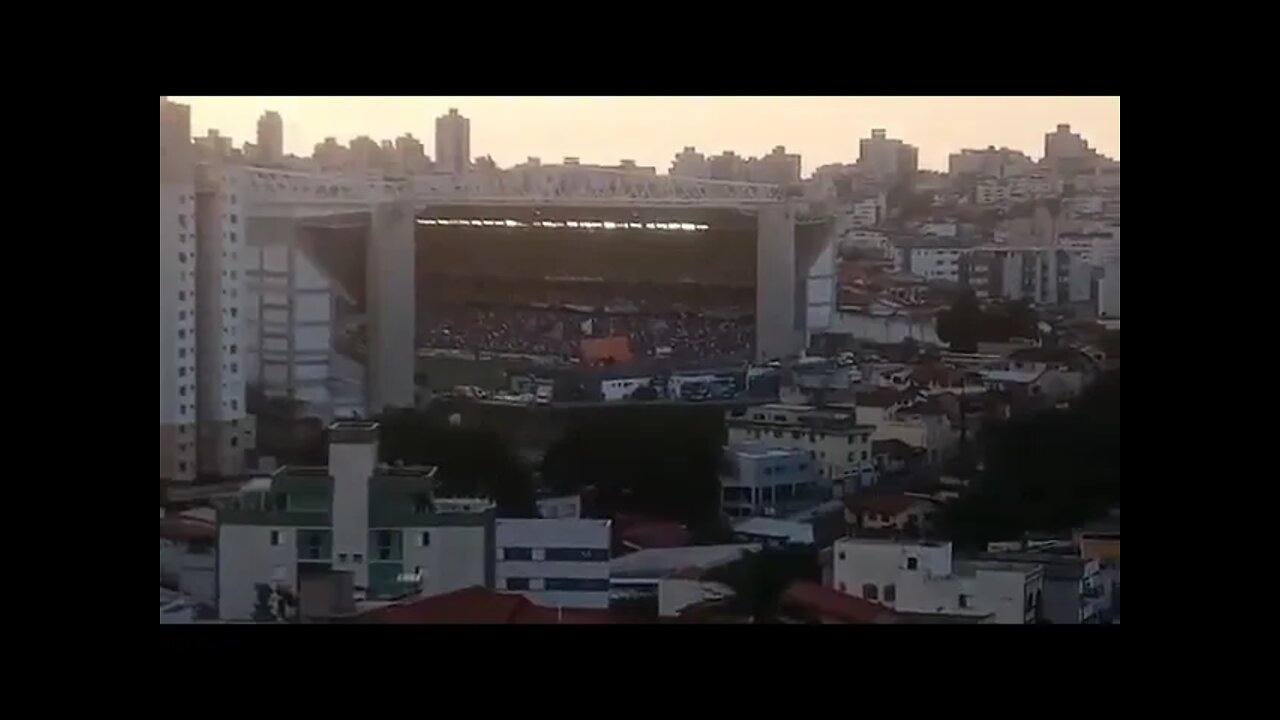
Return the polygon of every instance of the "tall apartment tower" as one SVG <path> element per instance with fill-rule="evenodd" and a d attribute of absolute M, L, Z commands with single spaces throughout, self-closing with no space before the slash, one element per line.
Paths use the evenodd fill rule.
<path fill-rule="evenodd" d="M 196 451 L 197 388 L 196 383 L 196 270 L 197 266 L 194 164 L 189 107 L 170 102 L 162 97 L 160 103 L 160 478 L 178 481 L 194 481 L 197 472 Z"/>
<path fill-rule="evenodd" d="M 459 114 L 457 109 L 451 108 L 446 116 L 437 117 L 435 135 L 437 168 L 441 171 L 457 174 L 463 174 L 469 166 L 470 152 L 470 121 Z"/>
<path fill-rule="evenodd" d="M 228 476 L 243 473 L 245 448 L 252 443 L 253 429 L 246 417 L 243 374 L 242 305 L 243 274 L 241 259 L 244 242 L 243 218 L 239 209 L 237 167 L 218 163 L 197 163 L 191 137 L 189 108 L 161 99 L 160 113 L 160 478 L 187 483 L 202 475 Z"/>
<path fill-rule="evenodd" d="M 265 163 L 280 163 L 283 158 L 283 125 L 281 116 L 276 111 L 266 111 L 258 120 L 257 129 L 258 161 Z"/>
<path fill-rule="evenodd" d="M 245 224 L 239 194 L 244 184 L 237 165 L 202 164 L 196 168 L 196 236 L 197 254 L 196 287 L 196 311 L 198 471 L 205 476 L 233 476 L 243 473 L 245 448 L 252 440 L 252 429 L 247 424 L 245 402 Z"/>

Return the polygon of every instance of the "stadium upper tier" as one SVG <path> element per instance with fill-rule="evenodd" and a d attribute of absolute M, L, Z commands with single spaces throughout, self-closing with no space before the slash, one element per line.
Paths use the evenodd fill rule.
<path fill-rule="evenodd" d="M 477 172 L 461 175 L 434 174 L 396 180 L 335 174 L 321 174 L 256 167 L 244 167 L 245 181 L 241 192 L 259 215 L 296 216 L 407 198 L 422 208 L 443 205 L 519 205 L 599 207 L 745 208 L 782 201 L 786 193 L 778 185 L 732 182 L 648 174 L 585 166 L 549 166 L 545 167 Z"/>
<path fill-rule="evenodd" d="M 553 210 L 442 207 L 419 219 L 416 232 L 418 275 L 506 279 L 538 279 L 563 282 L 602 283 L 617 282 L 700 285 L 751 288 L 756 282 L 756 236 L 755 217 L 733 211 L 607 211 L 571 208 Z"/>

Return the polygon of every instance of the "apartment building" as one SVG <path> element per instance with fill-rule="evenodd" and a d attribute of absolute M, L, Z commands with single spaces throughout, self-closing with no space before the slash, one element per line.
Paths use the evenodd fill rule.
<path fill-rule="evenodd" d="M 325 467 L 284 467 L 270 476 L 251 480 L 218 511 L 218 612 L 223 620 L 248 619 L 253 613 L 258 585 L 286 588 L 297 594 L 301 578 L 331 570 L 350 573 L 358 595 L 372 600 L 413 594 L 435 595 L 476 585 L 493 588 L 496 567 L 494 549 L 495 509 L 487 500 L 435 498 L 434 468 L 392 467 L 378 463 L 378 423 L 335 422 L 329 426 L 329 462 Z"/>
<path fill-rule="evenodd" d="M 235 476 L 243 472 L 245 452 L 254 442 L 254 429 L 246 414 L 243 357 L 243 224 L 238 200 L 237 169 L 219 162 L 199 163 L 190 137 L 190 108 L 160 99 L 160 479 L 187 483 L 199 476 Z"/>
<path fill-rule="evenodd" d="M 898 612 L 985 617 L 998 624 L 1030 624 L 1036 621 L 1044 588 L 1044 572 L 1034 564 L 997 561 L 973 561 L 953 562 L 951 544 L 947 542 L 911 542 L 866 538 L 842 538 L 833 545 L 833 585 L 840 592 L 883 604 Z"/>
<path fill-rule="evenodd" d="M 721 476 L 722 508 L 727 515 L 737 518 L 763 516 L 771 517 L 786 515 L 814 502 L 817 488 L 816 464 L 806 450 L 769 448 L 763 441 L 725 448 L 726 472 Z"/>
<path fill-rule="evenodd" d="M 498 591 L 519 593 L 539 605 L 558 608 L 585 608 L 608 609 L 609 603 L 612 521 L 607 519 L 501 519 L 496 522 L 495 544 L 496 566 L 495 586 Z"/>
<path fill-rule="evenodd" d="M 874 481 L 874 464 L 870 454 L 871 435 L 875 427 L 858 424 L 852 412 L 821 410 L 813 406 L 776 403 L 729 411 L 727 419 L 729 446 L 753 443 L 771 448 L 794 449 L 808 452 L 810 460 L 815 464 L 818 486 L 833 494 L 842 494 L 846 490 L 868 485 Z"/>

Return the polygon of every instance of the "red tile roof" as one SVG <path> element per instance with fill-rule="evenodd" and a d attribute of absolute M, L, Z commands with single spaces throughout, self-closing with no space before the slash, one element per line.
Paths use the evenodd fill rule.
<path fill-rule="evenodd" d="M 932 507 L 933 503 L 927 499 L 900 494 L 880 494 L 876 495 L 854 495 L 845 497 L 845 505 L 851 511 L 861 513 L 876 513 L 892 516 L 896 516 L 922 505 Z"/>
<path fill-rule="evenodd" d="M 213 542 L 216 538 L 216 526 L 212 523 L 193 518 L 177 516 L 160 519 L 160 538 L 180 542 L 202 541 Z"/>
<path fill-rule="evenodd" d="M 809 617 L 822 622 L 850 624 L 893 624 L 897 614 L 886 606 L 810 582 L 796 581 L 788 587 L 781 600 L 782 608 L 800 612 Z"/>
<path fill-rule="evenodd" d="M 567 610 L 562 611 L 537 605 L 521 595 L 501 594 L 476 586 L 452 592 L 393 605 L 359 615 L 358 622 L 380 624 L 597 624 L 613 623 L 613 619 L 607 611 Z"/>
<path fill-rule="evenodd" d="M 617 515 L 613 524 L 616 538 L 619 542 L 629 544 L 642 549 L 684 547 L 691 543 L 691 535 L 687 529 L 679 523 L 668 521 L 649 520 L 633 516 Z"/>

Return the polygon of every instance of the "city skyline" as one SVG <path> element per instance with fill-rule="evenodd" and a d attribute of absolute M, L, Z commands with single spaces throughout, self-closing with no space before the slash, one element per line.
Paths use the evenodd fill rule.
<path fill-rule="evenodd" d="M 308 158 L 316 144 L 331 136 L 344 144 L 363 134 L 380 141 L 411 133 L 432 151 L 436 118 L 455 107 L 472 121 L 472 155 L 491 155 L 499 166 L 508 167 L 533 156 L 553 164 L 570 155 L 586 163 L 615 164 L 624 157 L 666 173 L 676 152 L 689 145 L 709 155 L 731 149 L 744 157 L 763 155 L 778 144 L 802 156 L 805 177 L 824 164 L 856 162 L 859 141 L 877 127 L 919 148 L 921 169 L 946 171 L 948 154 L 967 148 L 1009 147 L 1040 158 L 1045 135 L 1059 124 L 1069 124 L 1100 152 L 1119 161 L 1119 97 L 781 97 L 553 97 L 549 98 L 489 97 L 238 97 L 173 97 L 192 108 L 192 134 L 200 136 L 215 128 L 238 143 L 255 141 L 258 118 L 270 109 L 284 117 L 284 152 Z"/>

